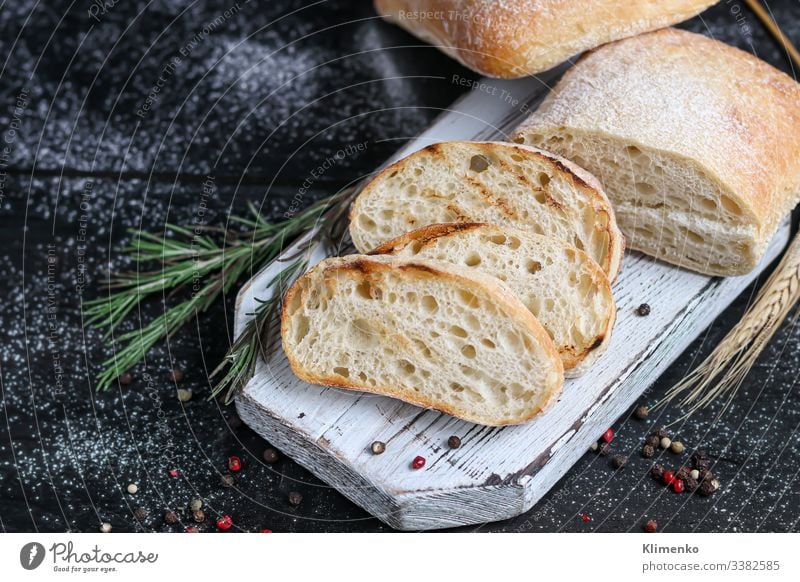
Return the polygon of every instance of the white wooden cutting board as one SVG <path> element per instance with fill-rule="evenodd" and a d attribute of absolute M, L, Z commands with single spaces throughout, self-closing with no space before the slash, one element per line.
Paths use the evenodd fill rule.
<path fill-rule="evenodd" d="M 296 380 L 279 345 L 279 330 L 271 333 L 277 345 L 269 362 L 259 362 L 255 375 L 235 402 L 242 420 L 277 448 L 390 526 L 404 530 L 423 530 L 503 520 L 528 511 L 567 471 L 607 427 L 611 425 L 714 318 L 779 254 L 789 238 L 787 225 L 776 236 L 759 268 L 748 276 L 723 279 L 703 276 L 669 266 L 637 253 L 627 253 L 614 293 L 620 311 L 609 350 L 585 377 L 567 381 L 559 402 L 543 415 L 520 427 L 486 428 L 384 397 L 312 385 Z M 485 80 L 484 89 L 474 91 L 454 105 L 430 129 L 398 153 L 394 160 L 433 142 L 451 139 L 503 139 L 536 104 L 557 72 L 543 80 L 534 78 L 514 81 Z M 254 277 L 238 294 L 235 331 L 238 336 L 257 304 L 255 298 L 266 299 L 266 286 L 285 265 L 278 261 Z M 428 459 L 424 470 L 413 470 L 409 464 L 418 454 Z M 383 455 L 371 454 L 370 444 L 377 439 L 387 444 Z M 635 315 L 635 308 L 645 301 L 653 308 L 649 317 Z M 451 451 L 445 442 L 451 434 L 461 437 L 462 447 Z M 311 261 L 316 263 L 336 249 L 318 249 Z M 291 256 L 294 246 L 284 252 Z"/>

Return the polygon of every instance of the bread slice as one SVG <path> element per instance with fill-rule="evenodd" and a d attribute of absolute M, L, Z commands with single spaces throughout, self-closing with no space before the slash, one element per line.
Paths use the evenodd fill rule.
<path fill-rule="evenodd" d="M 669 0 L 647 1 L 615 0 L 593 0 L 589 2 L 550 0 L 375 0 L 376 11 L 383 17 L 439 49 L 473 70 L 492 77 L 515 78 L 533 75 L 552 67 L 579 53 L 611 41 L 664 27 L 689 19 L 718 0 Z"/>
<path fill-rule="evenodd" d="M 282 337 L 284 350 L 295 374 L 304 381 L 392 396 L 420 406 L 433 408 L 472 422 L 494 426 L 521 423 L 535 416 L 554 402 L 563 385 L 563 366 L 551 340 L 536 319 L 501 282 L 489 276 L 440 263 L 354 255 L 325 260 L 296 281 L 286 294 L 282 315 Z"/>
<path fill-rule="evenodd" d="M 800 200 L 800 86 L 794 80 L 750 54 L 701 35 L 669 28 L 604 46 L 583 58 L 565 74 L 539 108 L 519 127 L 512 139 L 563 155 L 599 177 L 613 203 L 620 226 L 631 247 L 658 258 L 705 274 L 726 276 L 746 274 L 757 265 L 780 222 Z"/>
<path fill-rule="evenodd" d="M 359 252 L 367 252 L 388 241 L 412 230 L 432 224 L 462 222 L 476 222 L 516 226 L 532 233 L 550 236 L 583 250 L 599 264 L 613 281 L 618 275 L 623 254 L 624 240 L 616 225 L 614 212 L 601 187 L 594 177 L 566 160 L 537 149 L 500 142 L 445 142 L 431 145 L 384 169 L 362 190 L 351 208 L 350 235 Z"/>
<path fill-rule="evenodd" d="M 374 254 L 388 254 L 405 259 L 442 261 L 488 274 L 502 280 L 540 322 L 552 339 L 561 358 L 568 377 L 574 377 L 586 372 L 608 346 L 616 316 L 616 309 L 611 287 L 602 269 L 585 253 L 560 241 L 509 227 L 483 224 L 465 223 L 427 226 L 414 231 L 378 247 Z"/>

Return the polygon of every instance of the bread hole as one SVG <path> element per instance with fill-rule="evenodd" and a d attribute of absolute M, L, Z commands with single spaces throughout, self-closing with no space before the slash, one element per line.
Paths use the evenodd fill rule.
<path fill-rule="evenodd" d="M 634 158 L 638 157 L 642 155 L 642 152 L 639 148 L 635 146 L 629 146 L 625 148 L 626 153 L 630 156 Z"/>
<path fill-rule="evenodd" d="M 392 178 L 396 177 L 400 171 L 396 170 L 392 172 L 389 177 Z"/>
<path fill-rule="evenodd" d="M 655 187 L 650 184 L 643 182 L 635 182 L 634 186 L 636 190 L 637 194 L 644 196 L 650 196 L 654 195 L 656 191 Z"/>
<path fill-rule="evenodd" d="M 449 329 L 449 333 L 457 337 L 464 338 L 468 337 L 467 331 L 461 327 L 456 325 L 451 325 Z"/>
<path fill-rule="evenodd" d="M 576 235 L 573 240 L 573 246 L 582 251 L 586 249 L 585 248 L 583 242 L 578 235 Z"/>
<path fill-rule="evenodd" d="M 580 279 L 580 286 L 579 288 L 582 294 L 589 295 L 594 289 L 594 282 L 592 277 L 588 274 L 583 274 Z"/>
<path fill-rule="evenodd" d="M 723 208 L 728 212 L 737 216 L 740 216 L 742 213 L 741 207 L 733 200 L 729 197 L 723 194 L 720 198 L 720 202 Z"/>
<path fill-rule="evenodd" d="M 416 371 L 416 367 L 412 363 L 404 359 L 398 361 L 399 367 L 403 375 L 408 376 L 413 375 Z"/>
<path fill-rule="evenodd" d="M 463 321 L 467 327 L 474 330 L 478 330 L 481 328 L 481 324 L 478 318 L 474 315 L 470 314 L 463 315 Z"/>
<path fill-rule="evenodd" d="M 491 165 L 491 161 L 485 156 L 479 154 L 477 155 L 473 155 L 470 159 L 470 163 L 469 167 L 470 171 L 479 173 L 485 171 Z"/>
<path fill-rule="evenodd" d="M 334 367 L 333 372 L 333 373 L 344 378 L 349 378 L 350 376 L 350 372 L 348 368 L 344 367 Z"/>
<path fill-rule="evenodd" d="M 397 293 L 393 292 L 390 292 L 387 296 L 387 300 L 389 304 L 393 304 L 397 302 L 398 297 Z"/>
<path fill-rule="evenodd" d="M 487 338 L 483 338 L 480 343 L 485 347 L 486 347 L 490 349 L 495 349 L 496 345 L 491 339 Z"/>
<path fill-rule="evenodd" d="M 514 137 L 512 141 L 517 144 L 523 144 L 525 143 L 525 139 L 523 137 L 519 136 L 515 137 Z"/>
<path fill-rule="evenodd" d="M 423 173 L 423 169 L 421 167 L 418 167 L 414 168 L 414 174 L 415 176 L 419 176 Z"/>
<path fill-rule="evenodd" d="M 416 292 L 408 292 L 404 294 L 404 299 L 406 303 L 416 303 L 418 299 L 418 296 Z"/>
<path fill-rule="evenodd" d="M 309 331 L 309 319 L 305 316 L 300 314 L 294 315 L 294 343 L 299 344 L 307 335 Z"/>
<path fill-rule="evenodd" d="M 496 235 L 492 235 L 488 240 L 494 244 L 500 245 L 504 245 L 506 243 L 507 239 L 508 238 L 504 235 L 500 234 Z"/>
<path fill-rule="evenodd" d="M 464 391 L 465 387 L 461 384 L 457 382 L 450 382 L 449 387 L 453 392 L 460 393 Z"/>
<path fill-rule="evenodd" d="M 368 378 L 366 374 L 363 371 L 358 373 L 358 378 L 363 382 L 367 382 Z"/>
<path fill-rule="evenodd" d="M 540 172 L 538 175 L 537 180 L 540 186 L 544 188 L 548 186 L 551 180 L 550 176 L 544 172 Z"/>
<path fill-rule="evenodd" d="M 435 297 L 428 295 L 424 295 L 421 300 L 422 308 L 429 313 L 434 313 L 438 311 L 439 307 L 438 303 Z"/>
<path fill-rule="evenodd" d="M 457 293 L 458 299 L 466 306 L 474 309 L 479 308 L 481 303 L 480 300 L 476 295 L 469 291 L 464 289 L 460 289 Z"/>
<path fill-rule="evenodd" d="M 474 346 L 468 344 L 462 347 L 461 352 L 466 358 L 470 359 L 474 359 L 476 356 L 476 350 Z"/>
<path fill-rule="evenodd" d="M 416 184 L 412 184 L 406 188 L 407 193 L 412 196 L 417 194 L 419 193 L 419 189 L 417 185 Z"/>
<path fill-rule="evenodd" d="M 360 226 L 364 229 L 369 231 L 373 231 L 376 229 L 377 225 L 374 220 L 367 216 L 368 215 L 361 214 L 358 219 Z"/>
<path fill-rule="evenodd" d="M 715 211 L 717 208 L 716 202 L 714 200 L 706 198 L 701 198 L 700 201 L 700 205 L 704 208 L 711 211 Z"/>
<path fill-rule="evenodd" d="M 369 347 L 378 343 L 378 336 L 377 331 L 374 327 L 368 320 L 361 318 L 351 321 L 350 326 L 350 331 L 351 339 L 356 346 L 364 348 Z"/>
<path fill-rule="evenodd" d="M 417 255 L 422 250 L 423 244 L 422 242 L 417 240 L 418 241 L 413 241 L 409 246 L 410 251 L 413 255 Z"/>
<path fill-rule="evenodd" d="M 383 209 L 380 213 L 380 217 L 385 220 L 389 220 L 393 218 L 394 214 L 394 211 L 390 209 Z"/>
<path fill-rule="evenodd" d="M 382 289 L 368 281 L 363 281 L 356 286 L 356 294 L 363 299 L 374 300 L 382 299 Z"/>
<path fill-rule="evenodd" d="M 516 162 L 520 163 L 524 161 L 523 155 L 517 154 L 516 153 L 511 155 L 511 159 Z"/>
<path fill-rule="evenodd" d="M 313 289 L 309 291 L 308 297 L 306 303 L 306 308 L 310 310 L 315 310 L 319 308 L 320 302 L 319 293 L 317 289 Z"/>
<path fill-rule="evenodd" d="M 469 267 L 473 267 L 477 266 L 481 264 L 481 258 L 478 253 L 473 251 L 469 253 L 466 257 L 464 261 L 465 265 Z"/>
<path fill-rule="evenodd" d="M 521 245 L 521 240 L 517 237 L 513 236 L 509 236 L 507 241 L 507 245 L 510 249 L 515 250 L 519 249 Z"/>
<path fill-rule="evenodd" d="M 418 339 L 414 339 L 413 342 L 421 354 L 428 359 L 432 359 L 433 353 L 430 349 L 426 343 Z"/>
<path fill-rule="evenodd" d="M 538 261 L 531 259 L 527 259 L 525 265 L 527 271 L 531 274 L 535 274 L 542 270 L 542 264 Z"/>
<path fill-rule="evenodd" d="M 508 386 L 510 393 L 513 398 L 520 398 L 525 393 L 525 389 L 521 384 L 517 383 L 512 383 Z"/>
<path fill-rule="evenodd" d="M 694 231 L 690 230 L 687 229 L 686 234 L 689 240 L 697 244 L 701 244 L 704 242 L 704 238 L 699 234 Z"/>

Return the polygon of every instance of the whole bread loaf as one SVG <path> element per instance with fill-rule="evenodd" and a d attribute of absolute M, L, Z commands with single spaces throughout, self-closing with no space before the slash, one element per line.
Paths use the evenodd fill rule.
<path fill-rule="evenodd" d="M 549 336 L 525 306 L 496 278 L 441 263 L 355 255 L 325 260 L 296 281 L 285 296 L 281 326 L 283 347 L 295 375 L 308 382 L 363 391 L 395 397 L 420 406 L 433 408 L 475 423 L 495 426 L 520 423 L 532 418 L 554 402 L 563 385 L 563 366 Z"/>
<path fill-rule="evenodd" d="M 442 261 L 467 269 L 476 270 L 501 279 L 539 321 L 553 340 L 564 365 L 566 377 L 576 377 L 587 371 L 609 345 L 616 314 L 616 309 L 611 287 L 605 274 L 596 262 L 583 252 L 558 240 L 506 226 L 467 223 L 433 225 L 413 231 L 381 246 L 370 254 L 389 254 L 398 258 Z"/>
<path fill-rule="evenodd" d="M 508 225 L 561 240 L 584 251 L 600 265 L 613 282 L 620 270 L 625 241 L 617 226 L 613 210 L 600 184 L 592 175 L 561 157 L 533 148 L 501 142 L 470 142 L 452 141 L 433 144 L 387 167 L 366 185 L 354 202 L 350 214 L 350 234 L 357 249 L 363 253 L 412 230 L 432 224 L 463 222 L 475 222 Z"/>
<path fill-rule="evenodd" d="M 740 275 L 756 266 L 782 218 L 797 204 L 800 193 L 800 86 L 791 78 L 749 54 L 709 38 L 682 30 L 666 29 L 606 45 L 588 54 L 566 73 L 538 109 L 518 129 L 512 140 L 554 151 L 593 173 L 602 183 L 613 204 L 619 224 L 631 247 L 681 266 L 711 275 Z"/>
<path fill-rule="evenodd" d="M 515 78 L 532 75 L 550 68 L 584 51 L 612 41 L 668 26 L 689 19 L 718 0 L 591 0 L 375 0 L 375 8 L 380 15 L 441 50 L 473 70 L 492 77 Z"/>

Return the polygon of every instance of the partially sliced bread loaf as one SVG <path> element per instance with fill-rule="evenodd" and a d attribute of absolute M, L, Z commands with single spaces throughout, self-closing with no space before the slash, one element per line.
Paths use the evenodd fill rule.
<path fill-rule="evenodd" d="M 325 260 L 303 276 L 287 291 L 282 314 L 282 337 L 284 350 L 295 374 L 306 382 L 366 391 L 395 397 L 417 405 L 433 408 L 475 423 L 495 426 L 520 423 L 530 419 L 554 402 L 563 385 L 563 366 L 551 340 L 536 319 L 502 283 L 492 277 L 441 263 L 355 255 Z"/>
<path fill-rule="evenodd" d="M 585 253 L 558 240 L 509 227 L 483 224 L 463 223 L 423 227 L 378 247 L 373 253 L 391 255 L 405 259 L 442 261 L 482 272 L 502 280 L 540 322 L 553 340 L 562 360 L 568 377 L 575 377 L 585 372 L 607 348 L 616 316 L 616 309 L 610 285 L 602 269 Z"/>
<path fill-rule="evenodd" d="M 600 185 L 594 177 L 566 160 L 530 147 L 498 142 L 445 142 L 428 146 L 385 169 L 363 189 L 351 208 L 350 234 L 356 247 L 360 252 L 368 252 L 383 243 L 417 228 L 431 224 L 461 222 L 476 222 L 517 226 L 531 232 L 556 238 L 583 250 L 599 263 L 612 281 L 617 277 L 623 253 L 624 240 L 617 226 L 613 211 Z"/>

